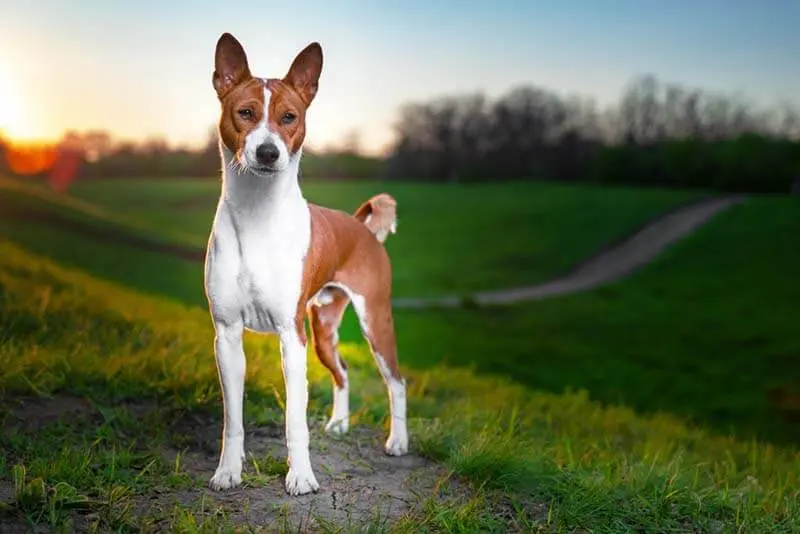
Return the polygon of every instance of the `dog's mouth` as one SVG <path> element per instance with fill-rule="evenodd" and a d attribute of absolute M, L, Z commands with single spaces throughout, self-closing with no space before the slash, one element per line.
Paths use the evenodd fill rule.
<path fill-rule="evenodd" d="M 256 174 L 263 175 L 271 175 L 279 172 L 279 169 L 272 166 L 254 165 L 256 166 L 250 166 L 249 169 Z"/>
<path fill-rule="evenodd" d="M 279 167 L 274 165 L 254 164 L 243 166 L 243 169 L 250 173 L 260 177 L 268 178 L 280 173 L 283 169 Z"/>

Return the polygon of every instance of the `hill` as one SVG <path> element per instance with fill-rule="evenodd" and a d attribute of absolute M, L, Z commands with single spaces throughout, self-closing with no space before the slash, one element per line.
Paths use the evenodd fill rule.
<path fill-rule="evenodd" d="M 601 289 L 554 300 L 502 308 L 397 313 L 401 362 L 408 377 L 412 458 L 399 466 L 370 453 L 378 450 L 387 414 L 382 386 L 363 344 L 348 342 L 342 350 L 353 371 L 354 434 L 342 442 L 318 438 L 313 446 L 342 505 L 334 511 L 330 492 L 313 501 L 281 501 L 281 381 L 274 339 L 249 336 L 246 423 L 250 436 L 246 487 L 238 493 L 209 494 L 204 488 L 218 445 L 220 396 L 211 348 L 211 326 L 199 296 L 199 264 L 98 239 L 41 221 L 33 224 L 3 218 L 0 232 L 18 242 L 0 241 L 0 393 L 3 423 L 0 496 L 7 496 L 1 521 L 18 526 L 26 522 L 62 528 L 209 530 L 275 521 L 285 530 L 314 521 L 332 530 L 334 524 L 409 531 L 541 530 L 790 532 L 799 521 L 800 456 L 785 418 L 791 419 L 798 348 L 792 320 L 799 292 L 794 242 L 800 221 L 796 201 L 755 199 L 724 213 L 631 278 Z M 330 380 L 316 360 L 311 361 L 311 411 L 316 437 L 330 406 Z M 366 515 L 363 504 L 402 502 L 378 517 Z M 370 484 L 376 489 L 368 500 L 358 489 Z"/>

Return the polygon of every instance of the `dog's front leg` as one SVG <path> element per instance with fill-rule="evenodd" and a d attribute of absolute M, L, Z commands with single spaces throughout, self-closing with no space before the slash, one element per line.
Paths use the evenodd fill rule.
<path fill-rule="evenodd" d="M 286 394 L 285 406 L 286 436 L 289 470 L 285 480 L 286 491 L 292 495 L 300 495 L 315 492 L 320 488 L 311 467 L 309 447 L 309 433 L 307 421 L 308 388 L 307 373 L 307 352 L 294 327 L 280 333 L 282 364 Z"/>
<path fill-rule="evenodd" d="M 233 323 L 215 322 L 215 355 L 223 394 L 224 416 L 222 448 L 218 467 L 209 484 L 212 489 L 219 490 L 235 487 L 241 483 L 242 464 L 244 459 L 243 401 L 246 363 L 243 345 L 243 325 L 240 320 Z"/>

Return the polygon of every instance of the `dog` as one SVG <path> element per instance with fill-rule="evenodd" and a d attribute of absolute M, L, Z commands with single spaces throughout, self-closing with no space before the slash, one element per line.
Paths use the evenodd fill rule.
<path fill-rule="evenodd" d="M 337 351 L 337 332 L 344 310 L 351 302 L 388 393 L 391 416 L 390 431 L 383 450 L 389 455 L 400 456 L 408 452 L 408 433 L 406 423 L 406 381 L 399 371 L 391 298 L 392 268 L 383 241 L 397 229 L 396 200 L 384 192 L 365 201 L 353 214 L 312 204 L 306 201 L 297 182 L 306 129 L 306 113 L 317 92 L 323 62 L 322 47 L 315 41 L 298 53 L 284 78 L 252 77 L 243 46 L 230 33 L 223 33 L 217 43 L 212 81 L 221 107 L 218 129 L 222 169 L 222 187 L 206 251 L 205 288 L 215 332 L 214 347 L 224 406 L 222 445 L 218 466 L 208 485 L 217 491 L 240 485 L 244 456 L 243 400 L 246 360 L 243 348 L 244 329 L 278 336 L 285 387 L 285 427 L 289 469 L 285 479 L 285 490 L 292 496 L 319 491 L 309 452 L 306 315 L 310 324 L 314 349 L 321 363 L 332 373 L 334 406 L 325 431 L 336 434 L 346 433 L 349 425 L 349 387 L 347 366 Z"/>

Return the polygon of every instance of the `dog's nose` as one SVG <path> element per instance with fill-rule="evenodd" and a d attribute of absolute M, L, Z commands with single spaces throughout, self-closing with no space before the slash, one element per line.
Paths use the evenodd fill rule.
<path fill-rule="evenodd" d="M 278 148 L 275 144 L 271 143 L 264 143 L 266 144 L 259 145 L 256 150 L 256 158 L 260 163 L 265 164 L 271 164 L 275 162 L 279 157 L 280 153 Z"/>

